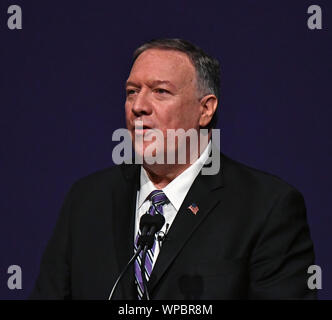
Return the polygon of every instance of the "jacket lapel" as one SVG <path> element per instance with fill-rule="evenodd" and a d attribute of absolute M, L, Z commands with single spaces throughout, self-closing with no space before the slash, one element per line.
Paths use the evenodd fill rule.
<path fill-rule="evenodd" d="M 204 176 L 200 173 L 195 180 L 181 206 L 179 211 L 176 216 L 168 233 L 167 237 L 167 241 L 164 242 L 151 275 L 149 282 L 149 288 L 151 293 L 167 269 L 179 253 L 191 236 L 204 220 L 220 201 L 213 191 L 223 186 L 221 173 L 221 169 L 219 174 L 211 176 Z M 195 215 L 188 207 L 193 203 L 196 204 L 199 210 Z"/>
<path fill-rule="evenodd" d="M 124 179 L 117 183 L 113 191 L 112 197 L 114 201 L 113 212 L 114 221 L 113 224 L 113 230 L 115 237 L 116 254 L 118 259 L 119 273 L 123 270 L 134 253 L 134 234 L 135 212 L 137 191 L 139 187 L 139 166 L 133 165 L 122 165 L 121 169 Z M 118 288 L 113 299 L 135 299 L 134 276 L 131 267 L 124 276 L 119 285 L 122 290 L 122 295 L 120 295 L 120 290 Z"/>

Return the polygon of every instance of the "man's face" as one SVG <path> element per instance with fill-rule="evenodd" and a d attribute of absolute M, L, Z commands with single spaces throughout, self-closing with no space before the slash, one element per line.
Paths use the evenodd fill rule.
<path fill-rule="evenodd" d="M 186 131 L 192 128 L 199 130 L 199 122 L 201 115 L 201 109 L 197 87 L 195 69 L 187 55 L 181 52 L 172 50 L 152 49 L 148 49 L 138 56 L 132 68 L 126 84 L 126 90 L 127 96 L 125 105 L 127 129 L 131 132 L 132 136 L 137 135 L 144 134 L 150 129 L 160 129 L 166 138 L 166 129 L 183 129 Z M 143 121 L 143 130 L 135 130 L 135 121 Z M 143 152 L 151 142 L 147 141 L 143 143 Z"/>

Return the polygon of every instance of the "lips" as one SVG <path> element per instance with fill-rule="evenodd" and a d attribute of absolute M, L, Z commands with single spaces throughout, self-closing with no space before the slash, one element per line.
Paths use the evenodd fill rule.
<path fill-rule="evenodd" d="M 137 130 L 145 130 L 152 129 L 152 126 L 148 123 L 144 122 L 141 120 L 137 120 L 133 122 L 135 132 Z"/>
<path fill-rule="evenodd" d="M 134 130 L 136 135 L 144 135 L 152 131 L 152 129 L 148 129 L 149 128 L 145 129 L 136 129 Z"/>
<path fill-rule="evenodd" d="M 142 123 L 143 122 L 135 122 L 134 131 L 136 135 L 142 135 L 146 134 L 149 130 L 153 130 L 152 129 L 151 127 L 147 125 Z"/>
<path fill-rule="evenodd" d="M 133 123 L 135 128 L 142 129 L 151 129 L 151 126 L 147 125 L 148 124 L 141 122 L 143 121 L 136 121 Z"/>

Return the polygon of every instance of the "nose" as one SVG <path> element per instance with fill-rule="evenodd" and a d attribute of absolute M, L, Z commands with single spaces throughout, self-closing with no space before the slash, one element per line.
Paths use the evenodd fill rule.
<path fill-rule="evenodd" d="M 143 115 L 147 115 L 151 114 L 152 110 L 152 106 L 148 95 L 148 92 L 142 89 L 139 93 L 137 93 L 134 101 L 132 104 L 132 112 L 138 117 Z"/>

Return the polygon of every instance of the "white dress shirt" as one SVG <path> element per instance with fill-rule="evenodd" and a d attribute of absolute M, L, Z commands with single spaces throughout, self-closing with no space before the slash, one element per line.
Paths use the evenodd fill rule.
<path fill-rule="evenodd" d="M 189 167 L 173 180 L 164 188 L 162 190 L 170 201 L 169 203 L 163 206 L 163 214 L 165 218 L 165 223 L 161 230 L 161 231 L 165 233 L 167 224 L 169 230 L 175 217 L 181 206 L 191 186 L 208 158 L 211 147 L 211 140 L 208 145 L 197 160 Z M 135 226 L 135 239 L 139 229 L 139 223 L 142 215 L 146 213 L 151 205 L 151 201 L 147 199 L 147 198 L 152 191 L 157 189 L 149 178 L 145 169 L 141 165 L 140 180 L 140 189 L 137 193 Z M 157 243 L 154 253 L 153 260 L 153 268 L 160 250 L 159 244 Z"/>

